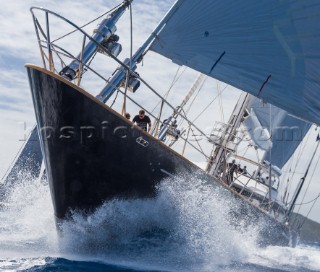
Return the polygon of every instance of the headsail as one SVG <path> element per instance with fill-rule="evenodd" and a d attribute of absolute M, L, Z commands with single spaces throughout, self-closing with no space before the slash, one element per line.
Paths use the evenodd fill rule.
<path fill-rule="evenodd" d="M 301 142 L 312 124 L 288 114 L 286 111 L 271 105 L 262 103 L 258 98 L 253 98 L 249 106 L 249 111 L 250 113 L 244 123 L 246 125 L 252 139 L 260 148 L 266 150 L 264 160 L 265 160 L 276 166 L 280 169 L 285 165 Z M 267 132 L 262 135 L 265 129 Z M 269 148 L 271 148 L 271 152 L 269 152 Z M 269 138 L 264 136 L 269 135 Z M 272 136 L 270 141 L 270 136 Z"/>
<path fill-rule="evenodd" d="M 150 49 L 157 52 L 179 64 L 183 64 L 210 76 L 218 79 L 261 98 L 268 102 L 304 119 L 320 124 L 320 99 L 314 99 L 319 97 L 320 85 L 319 75 L 320 57 L 319 45 L 320 41 L 320 4 L 318 0 L 301 1 L 285 0 L 281 1 L 277 0 L 248 0 L 244 5 L 241 1 L 223 0 L 207 1 L 179 0 L 175 4 L 179 7 L 159 34 Z"/>

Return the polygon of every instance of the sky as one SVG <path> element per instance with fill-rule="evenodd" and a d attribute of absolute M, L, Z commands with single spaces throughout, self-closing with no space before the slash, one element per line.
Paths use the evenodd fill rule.
<path fill-rule="evenodd" d="M 28 63 L 42 65 L 32 19 L 29 9 L 32 6 L 40 6 L 62 15 L 78 25 L 82 25 L 102 14 L 117 5 L 120 1 L 97 0 L 93 1 L 47 0 L 16 0 L 14 1 L 1 1 L 0 19 L 1 23 L 0 28 L 1 37 L 0 42 L 0 152 L 0 179 L 4 175 L 21 147 L 26 136 L 35 123 L 33 107 L 26 72 L 24 65 Z M 179 105 L 198 75 L 196 71 L 183 67 L 179 68 L 170 61 L 150 51 L 144 58 L 143 65 L 138 67 L 138 73 L 161 94 L 165 94 L 170 88 L 174 79 L 174 75 L 178 73 L 181 77 L 174 85 L 168 96 L 168 100 L 175 106 Z M 214 101 L 207 111 L 197 119 L 197 125 L 201 126 L 205 132 L 209 132 L 214 125 L 213 118 L 220 122 L 227 122 L 237 97 L 241 92 L 213 79 L 207 79 L 196 102 L 195 112 L 187 116 L 193 121 L 201 112 L 200 105 L 208 105 L 210 101 Z M 170 0 L 161 1 L 135 0 L 133 4 L 133 52 L 138 49 L 155 27 L 174 1 Z M 123 59 L 130 55 L 130 42 L 130 33 L 129 12 L 127 12 L 119 22 L 117 26 L 123 50 L 119 58 Z M 113 63 L 105 55 L 98 55 L 95 60 L 95 67 L 105 75 L 113 72 L 117 65 Z M 319 174 L 311 168 L 312 178 L 309 188 L 311 193 L 304 199 L 305 203 L 316 197 L 320 191 L 320 182 L 316 182 Z M 144 105 L 149 104 L 156 106 L 158 103 L 153 96 L 146 95 L 146 89 L 143 85 L 134 95 L 138 102 Z M 64 43 L 70 50 L 76 54 L 81 46 L 81 39 L 75 35 L 72 39 Z M 95 96 L 101 90 L 101 86 L 93 80 L 83 84 L 83 87 Z M 310 140 L 301 157 L 306 161 L 311 156 L 314 146 L 314 141 Z M 318 201 L 310 215 L 311 219 L 320 222 L 320 204 Z M 193 150 L 187 154 L 193 162 L 202 163 L 204 157 L 197 155 Z M 52 19 L 52 24 L 56 26 L 56 32 L 52 31 L 52 36 L 61 34 L 67 30 Z M 128 105 L 128 110 L 133 117 L 138 111 L 137 107 Z M 114 105 L 115 109 L 120 110 L 123 101 L 119 98 Z M 85 28 L 86 32 L 91 33 L 97 22 Z M 311 205 L 303 207 L 300 211 L 305 215 Z M 168 108 L 164 108 L 164 116 L 172 113 Z M 305 164 L 297 171 L 302 174 L 305 168 Z M 317 134 L 313 131 L 309 139 Z M 219 92 L 223 93 L 217 98 Z M 224 109 L 220 108 L 223 103 Z"/>

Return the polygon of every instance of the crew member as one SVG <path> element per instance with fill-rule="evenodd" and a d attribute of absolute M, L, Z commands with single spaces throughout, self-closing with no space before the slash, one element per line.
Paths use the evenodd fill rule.
<path fill-rule="evenodd" d="M 125 118 L 129 120 L 130 120 L 130 116 L 131 117 L 129 113 L 125 113 Z"/>
<path fill-rule="evenodd" d="M 228 163 L 227 181 L 229 185 L 230 184 L 233 182 L 233 177 L 235 170 L 236 172 L 238 167 L 235 160 L 231 160 L 233 161 L 230 163 Z"/>
<path fill-rule="evenodd" d="M 151 122 L 150 118 L 146 115 L 144 110 L 140 110 L 138 115 L 135 116 L 132 121 L 138 125 L 141 128 L 145 131 L 150 132 L 151 126 Z"/>

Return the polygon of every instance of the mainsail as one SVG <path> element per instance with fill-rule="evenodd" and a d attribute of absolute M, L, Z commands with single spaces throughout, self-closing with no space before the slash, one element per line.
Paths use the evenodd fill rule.
<path fill-rule="evenodd" d="M 276 166 L 280 169 L 283 167 L 293 154 L 296 149 L 299 145 L 311 126 L 311 123 L 304 121 L 289 114 L 285 111 L 270 104 L 262 103 L 258 98 L 253 98 L 248 106 L 249 110 L 249 115 L 244 122 L 253 141 L 257 144 L 259 148 L 265 150 L 264 160 Z"/>
<path fill-rule="evenodd" d="M 244 3 L 240 1 L 226 0 L 205 1 L 179 0 L 175 4 L 178 8 L 168 21 L 151 46 L 151 50 L 157 52 L 179 64 L 186 65 L 207 75 L 225 82 L 249 93 L 304 119 L 320 124 L 320 99 L 314 99 L 319 97 L 320 85 L 319 79 L 320 56 L 320 26 L 319 22 L 320 12 L 320 1 L 316 0 L 302 1 L 282 0 L 248 0 Z"/>

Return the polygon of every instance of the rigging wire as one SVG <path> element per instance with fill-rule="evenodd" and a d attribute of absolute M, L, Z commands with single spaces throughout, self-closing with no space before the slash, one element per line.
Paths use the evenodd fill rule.
<path fill-rule="evenodd" d="M 181 66 L 179 66 L 176 72 L 169 88 L 167 92 L 163 95 L 163 99 L 166 99 L 168 96 L 171 90 L 176 83 L 180 78 L 185 71 L 186 71 L 186 66 L 185 68 L 178 77 L 178 74 L 180 70 Z M 151 113 L 153 113 L 157 107 L 158 107 L 161 102 L 160 100 L 151 111 Z"/>
<path fill-rule="evenodd" d="M 110 106 L 110 108 L 112 108 L 114 104 L 115 103 L 119 93 L 119 89 L 117 89 L 117 92 L 113 101 Z"/>
<path fill-rule="evenodd" d="M 248 144 L 247 146 L 242 149 L 238 150 L 237 153 L 240 154 L 244 149 L 244 151 L 241 156 L 244 157 L 245 157 L 245 156 L 247 153 L 250 147 Z"/>
<path fill-rule="evenodd" d="M 193 129 L 192 128 L 192 123 L 190 122 L 188 122 L 188 128 L 185 128 L 181 133 L 182 136 L 185 132 L 187 129 L 187 135 L 185 139 L 184 139 L 181 137 L 171 143 L 170 146 L 171 147 L 175 144 L 181 141 L 182 140 L 186 141 L 185 142 L 183 147 L 182 154 L 184 154 L 186 146 L 187 141 L 188 141 L 190 131 L 191 129 L 192 135 L 190 136 L 194 137 L 194 138 L 198 145 L 200 150 L 199 151 L 206 157 L 207 157 L 200 144 L 198 139 L 197 138 L 198 135 L 195 134 Z M 186 119 L 186 113 L 182 107 L 181 109 L 181 113 Z"/>
<path fill-rule="evenodd" d="M 164 102 L 165 102 L 163 98 L 161 101 L 161 105 L 156 121 L 151 129 L 151 135 L 154 135 L 152 136 L 157 137 L 158 135 L 159 128 L 160 122 L 161 117 L 163 108 L 164 106 Z"/>
<path fill-rule="evenodd" d="M 269 147 L 269 159 L 270 157 L 269 164 L 269 181 L 270 179 L 269 186 L 269 201 L 270 205 L 272 201 L 272 183 L 271 185 L 272 170 L 271 166 L 273 162 L 272 159 L 272 149 L 273 148 Z M 272 124 L 273 126 L 272 119 L 272 106 L 270 103 L 269 108 L 269 126 L 270 136 L 271 142 L 273 137 Z M 259 92 L 260 93 L 262 91 L 259 91 Z M 263 89 L 259 89 L 261 90 Z M 269 80 L 269 77 L 268 78 Z"/>
<path fill-rule="evenodd" d="M 155 106 L 150 112 L 153 113 L 155 110 L 159 105 L 161 103 L 160 109 L 156 120 L 157 120 L 154 124 L 151 130 L 151 134 L 155 136 L 156 138 L 158 130 L 160 124 L 160 120 L 161 118 L 165 100 L 168 96 L 171 90 L 176 83 L 180 78 L 184 72 L 185 72 L 186 68 L 182 71 L 180 75 L 178 76 L 181 66 L 179 66 L 175 74 L 170 86 L 168 90 L 162 98 Z"/>
<path fill-rule="evenodd" d="M 99 16 L 85 24 L 79 27 L 81 28 L 81 29 L 92 23 L 96 21 L 104 16 L 108 15 L 108 14 L 113 12 L 115 10 L 119 8 L 121 4 L 120 4 L 115 7 Z M 52 41 L 51 43 L 53 43 L 70 35 L 76 32 L 77 30 L 78 32 L 78 29 L 74 29 L 76 30 L 71 31 L 68 33 Z"/>
<path fill-rule="evenodd" d="M 202 110 L 204 111 L 201 111 L 198 115 L 192 122 L 193 123 L 206 111 L 209 107 L 219 96 L 220 95 L 221 95 L 224 90 L 228 87 L 228 85 L 220 92 L 219 93 L 216 97 L 215 95 L 214 99 Z"/>
<path fill-rule="evenodd" d="M 294 169 L 292 173 L 291 180 L 293 177 L 294 173 L 295 173 L 298 166 L 298 162 L 299 163 L 302 156 L 303 152 L 306 148 L 307 143 L 309 142 L 309 138 L 311 134 L 312 133 L 308 133 L 308 134 L 307 138 L 305 142 L 301 147 L 299 151 L 297 160 L 296 161 Z"/>
<path fill-rule="evenodd" d="M 191 109 L 191 108 L 199 94 L 202 89 L 203 86 L 206 80 L 207 79 L 205 79 L 200 86 L 197 93 L 196 94 L 188 107 L 184 112 L 186 116 L 187 115 Z"/>
<path fill-rule="evenodd" d="M 187 136 L 185 140 L 186 141 L 188 140 L 189 132 L 190 131 L 191 127 L 192 124 L 186 120 L 188 123 L 188 127 L 189 131 L 188 130 Z M 181 115 L 182 115 L 187 119 L 186 113 L 184 109 L 182 107 L 181 110 Z M 176 143 L 178 143 L 181 139 L 184 140 L 184 139 L 180 137 L 170 145 L 171 147 Z M 180 134 L 183 135 L 187 129 L 188 128 L 186 128 L 182 130 Z M 183 121 L 185 121 L 184 119 Z"/>
<path fill-rule="evenodd" d="M 310 138 L 311 133 L 309 132 L 306 138 L 306 140 L 303 145 L 300 146 L 296 161 L 295 160 L 295 165 L 293 169 L 293 172 L 291 169 L 294 162 L 294 160 L 292 160 L 292 164 L 289 169 L 290 169 L 291 173 L 291 177 L 289 173 L 288 174 L 287 182 L 287 185 L 285 189 L 286 192 L 289 192 L 292 185 L 293 179 L 294 181 L 294 176 L 297 171 L 298 163 L 299 163 L 302 156 L 303 151 L 305 150 L 306 146 L 309 141 L 309 136 Z M 288 199 L 290 195 L 290 193 L 288 193 L 286 197 L 286 199 L 284 199 L 284 203 L 289 204 Z"/>
<path fill-rule="evenodd" d="M 190 127 L 191 129 L 192 135 L 195 139 L 195 140 L 199 147 L 202 153 L 205 154 L 196 136 L 194 133 L 194 129 L 193 131 L 192 127 Z"/>
<path fill-rule="evenodd" d="M 190 104 L 186 110 L 184 110 L 182 109 L 183 112 L 185 117 L 187 117 L 188 112 L 192 109 L 191 108 L 199 94 L 203 87 L 207 78 L 208 77 L 206 77 L 201 84 L 198 90 L 198 91 L 192 100 Z M 180 121 L 178 125 L 180 127 L 182 125 L 185 120 L 184 119 L 180 120 Z"/>
<path fill-rule="evenodd" d="M 256 148 L 254 147 L 255 151 L 256 151 L 256 157 L 258 162 L 261 162 L 260 154 L 259 154 L 258 148 Z M 253 145 L 254 146 L 254 145 Z"/>
<path fill-rule="evenodd" d="M 294 197 L 291 202 L 289 209 L 287 213 L 287 216 L 289 219 L 292 214 L 295 206 L 295 203 L 301 191 L 302 187 L 303 186 L 309 171 L 312 164 L 314 158 L 316 154 L 319 147 L 320 141 L 319 142 L 317 138 L 317 142 L 318 142 L 315 149 L 309 162 L 306 170 L 304 175 L 301 179 L 299 184 L 298 185 L 297 189 L 294 195 Z"/>
<path fill-rule="evenodd" d="M 185 153 L 186 146 L 188 139 L 191 128 L 191 124 L 189 124 L 187 134 L 185 140 L 184 139 L 184 143 L 181 154 L 183 157 Z"/>
<path fill-rule="evenodd" d="M 87 65 L 88 66 L 84 67 L 82 74 L 79 74 L 79 78 L 80 76 L 82 79 L 82 77 L 88 70 L 86 67 L 87 67 L 89 67 L 97 54 L 97 51 L 95 52 L 94 53 Z"/>
<path fill-rule="evenodd" d="M 300 206 L 298 211 L 299 211 L 302 205 L 306 205 L 312 203 L 313 201 L 313 203 L 310 208 L 309 210 L 302 221 L 298 227 L 299 231 L 300 230 L 306 221 L 306 220 L 311 212 L 313 210 L 314 206 L 319 198 L 320 197 L 320 193 L 319 192 L 318 196 L 316 196 L 313 200 L 303 203 L 295 204 L 299 206 Z M 319 156 L 315 167 L 309 182 L 308 186 L 309 188 L 310 182 L 311 181 L 317 167 L 319 160 L 320 157 Z"/>
<path fill-rule="evenodd" d="M 312 174 L 310 178 L 306 189 L 303 196 L 302 200 L 303 202 L 305 198 L 310 186 L 312 180 L 315 173 L 315 171 L 317 168 L 319 162 L 320 156 L 319 156 L 317 160 L 316 164 L 313 170 Z M 300 204 L 300 206 L 297 212 L 299 213 L 300 209 L 302 204 Z M 317 198 L 316 196 L 316 200 L 320 195 L 320 193 Z"/>
<path fill-rule="evenodd" d="M 219 81 L 217 79 L 216 83 L 219 96 L 219 106 L 221 115 L 221 119 L 223 123 L 224 121 L 224 115 L 222 101 L 222 94 L 221 94 Z"/>

